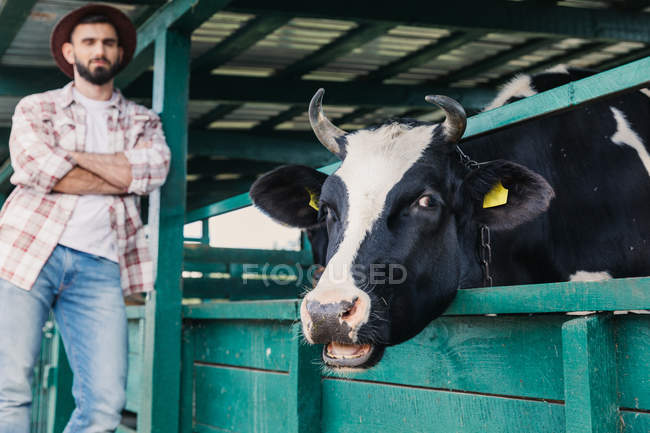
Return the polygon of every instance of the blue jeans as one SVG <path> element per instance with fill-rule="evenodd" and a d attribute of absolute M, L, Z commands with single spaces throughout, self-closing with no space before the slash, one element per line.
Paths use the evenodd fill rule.
<path fill-rule="evenodd" d="M 43 268 L 31 291 L 21 289 L 4 280 L 0 280 L 0 433 L 29 433 L 33 370 L 39 354 L 42 336 L 42 328 L 52 308 L 73 373 L 73 394 L 76 407 L 63 433 L 106 432 L 115 430 L 121 420 L 121 412 L 125 404 L 127 364 L 127 323 L 118 264 L 103 258 L 58 245 Z"/>

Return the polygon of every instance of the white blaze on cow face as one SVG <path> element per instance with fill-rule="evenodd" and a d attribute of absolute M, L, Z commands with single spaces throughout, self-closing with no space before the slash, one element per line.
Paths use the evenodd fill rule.
<path fill-rule="evenodd" d="M 611 138 L 614 143 L 620 145 L 627 145 L 633 148 L 638 154 L 649 176 L 650 176 L 650 156 L 643 142 L 636 132 L 632 130 L 624 114 L 616 108 L 610 107 L 615 119 L 617 125 L 617 129 L 615 133 Z"/>
<path fill-rule="evenodd" d="M 356 316 L 353 321 L 348 320 L 347 324 L 352 329 L 350 337 L 355 342 L 358 329 L 367 322 L 370 314 L 370 297 L 360 288 L 356 287 L 353 276 L 353 264 L 361 245 L 384 210 L 388 194 L 422 155 L 431 142 L 434 128 L 430 126 L 409 127 L 398 123 L 393 123 L 374 130 L 364 130 L 347 135 L 346 156 L 336 174 L 346 186 L 348 207 L 347 220 L 341 222 L 345 227 L 340 245 L 329 261 L 315 289 L 308 294 L 303 301 L 303 308 L 307 301 L 317 301 L 322 304 L 338 302 L 342 300 L 350 301 L 356 297 L 360 300 Z"/>

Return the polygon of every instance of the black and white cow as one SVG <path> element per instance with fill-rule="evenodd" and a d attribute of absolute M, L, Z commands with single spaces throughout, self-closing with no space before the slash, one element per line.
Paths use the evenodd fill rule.
<path fill-rule="evenodd" d="M 483 286 L 484 273 L 478 248 L 481 225 L 491 229 L 493 259 L 489 270 L 495 285 L 503 285 L 650 275 L 650 157 L 646 145 L 650 137 L 650 92 L 644 89 L 598 102 L 571 111 L 521 124 L 461 143 L 462 150 L 481 164 L 469 167 L 460 160 L 457 145 L 467 122 L 461 105 L 443 96 L 426 97 L 446 111 L 446 120 L 440 124 L 403 119 L 348 133 L 331 124 L 322 111 L 323 90 L 319 90 L 310 103 L 310 121 L 318 139 L 343 162 L 330 177 L 304 166 L 283 166 L 261 177 L 250 190 L 254 203 L 272 218 L 296 227 L 307 228 L 325 224 L 327 233 L 326 269 L 315 288 L 302 299 L 301 316 L 304 336 L 312 344 L 324 344 L 322 359 L 332 368 L 368 368 L 381 358 L 385 346 L 398 344 L 416 335 L 433 319 L 443 313 L 459 289 Z M 505 87 L 489 109 L 583 77 L 583 72 L 558 68 L 537 76 L 520 76 Z M 485 200 L 500 190 L 500 202 L 489 205 Z M 320 196 L 317 207 L 311 199 L 316 195 Z"/>

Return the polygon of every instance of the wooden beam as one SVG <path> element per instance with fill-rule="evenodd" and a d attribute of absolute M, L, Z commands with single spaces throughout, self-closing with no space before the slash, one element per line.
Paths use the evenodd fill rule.
<path fill-rule="evenodd" d="M 360 78 L 360 81 L 374 81 L 379 82 L 397 75 L 401 73 L 422 65 L 432 60 L 441 55 L 477 39 L 484 35 L 485 31 L 458 31 L 449 36 L 445 37 L 414 52 L 396 60 L 388 65 L 380 68 L 364 77 Z"/>
<path fill-rule="evenodd" d="M 196 263 L 223 263 L 258 264 L 298 264 L 308 266 L 312 264 L 313 260 L 312 256 L 304 251 L 274 250 L 223 248 L 208 247 L 203 245 L 193 244 L 184 246 L 184 259 Z"/>
<path fill-rule="evenodd" d="M 333 61 L 338 58 L 347 54 L 356 48 L 366 43 L 371 41 L 384 34 L 395 25 L 389 23 L 362 23 L 356 28 L 350 31 L 311 54 L 280 71 L 275 75 L 283 77 L 299 77 L 310 71 L 314 70 Z"/>
<path fill-rule="evenodd" d="M 323 87 L 326 91 L 324 104 L 354 106 L 372 106 L 376 107 L 395 106 L 432 107 L 423 99 L 426 94 L 442 94 L 454 98 L 466 107 L 483 107 L 489 103 L 495 95 L 494 89 L 478 88 L 434 87 L 427 85 L 392 85 L 361 82 L 340 82 L 284 79 L 278 78 L 261 78 L 218 76 L 200 76 L 192 78 L 190 92 L 191 100 L 210 100 L 231 103 L 256 102 L 295 104 L 307 105 L 318 88 Z M 148 84 L 152 78 L 148 71 L 125 90 L 128 97 L 148 98 Z"/>
<path fill-rule="evenodd" d="M 4 55 L 18 33 L 29 16 L 32 9 L 38 0 L 5 0 L 0 10 L 0 59 Z"/>
<path fill-rule="evenodd" d="M 143 356 L 142 399 L 138 416 L 138 431 L 172 433 L 179 431 L 180 374 L 181 366 L 181 308 L 182 294 L 183 232 L 186 196 L 187 114 L 189 88 L 190 32 L 164 29 L 156 34 L 154 63 L 155 67 L 153 98 L 153 109 L 160 114 L 167 141 L 172 153 L 170 172 L 160 192 L 151 194 L 149 200 L 149 225 L 155 273 L 155 291 L 149 295 L 145 307 L 145 346 Z"/>
<path fill-rule="evenodd" d="M 213 176 L 218 174 L 229 173 L 239 174 L 243 176 L 254 176 L 268 171 L 278 166 L 278 163 L 256 161 L 237 158 L 238 159 L 218 159 L 216 160 L 208 158 L 193 158 L 188 161 L 188 174 L 209 174 Z"/>
<path fill-rule="evenodd" d="M 192 62 L 192 72 L 200 74 L 209 74 L 211 70 L 225 63 L 254 45 L 279 28 L 287 24 L 291 17 L 278 15 L 261 15 L 252 20 Z"/>
<path fill-rule="evenodd" d="M 499 32 L 512 31 L 559 37 L 575 37 L 601 40 L 650 42 L 650 16 L 636 12 L 607 9 L 602 10 L 556 6 L 552 3 L 530 2 L 463 0 L 454 3 L 454 7 L 441 7 L 435 3 L 423 3 L 417 0 L 402 0 L 397 8 L 394 2 L 374 2 L 371 7 L 364 3 L 357 3 L 344 0 L 333 0 L 321 3 L 296 0 L 286 0 L 280 12 L 273 2 L 262 0 L 233 0 L 228 10 L 239 12 L 272 13 L 318 18 L 339 19 L 345 20 L 389 22 L 394 25 L 429 26 L 470 30 L 481 30 Z"/>
<path fill-rule="evenodd" d="M 317 166 L 336 161 L 336 157 L 324 148 L 311 133 L 303 134 L 275 134 L 268 136 L 258 135 L 242 132 L 235 132 L 212 130 L 205 131 L 197 130 L 191 130 L 189 138 L 189 151 L 190 155 L 215 156 L 226 158 L 238 158 L 266 162 L 304 164 L 302 165 Z"/>
<path fill-rule="evenodd" d="M 268 131 L 272 130 L 278 125 L 287 121 L 289 121 L 300 115 L 308 110 L 308 106 L 303 104 L 297 106 L 293 106 L 275 116 L 271 117 L 271 118 L 261 122 L 252 129 L 253 132 L 257 132 Z"/>
<path fill-rule="evenodd" d="M 204 128 L 208 127 L 211 123 L 224 117 L 233 112 L 243 105 L 238 103 L 222 104 L 220 103 L 214 108 L 197 119 L 192 122 L 191 125 L 194 128 Z"/>
<path fill-rule="evenodd" d="M 133 67 L 122 77 L 116 81 L 117 88 L 125 88 L 152 64 L 148 60 L 149 53 L 145 51 L 163 31 L 170 28 L 176 29 L 186 34 L 190 34 L 204 22 L 228 4 L 231 0 L 176 0 L 166 3 L 154 13 L 138 29 L 137 47 L 132 62 Z M 145 59 L 139 59 L 142 55 Z"/>

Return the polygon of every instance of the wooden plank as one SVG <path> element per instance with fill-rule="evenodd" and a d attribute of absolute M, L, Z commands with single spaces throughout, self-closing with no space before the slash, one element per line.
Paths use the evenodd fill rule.
<path fill-rule="evenodd" d="M 617 392 L 617 377 L 613 328 L 611 314 L 601 314 L 592 316 L 583 317 L 566 322 L 562 327 L 562 340 L 564 371 L 566 433 L 608 433 L 619 431 L 619 418 Z"/>
<path fill-rule="evenodd" d="M 140 319 L 145 317 L 145 311 L 144 307 L 140 306 L 127 306 L 126 309 L 127 315 L 127 319 L 131 320 L 132 319 Z"/>
<path fill-rule="evenodd" d="M 196 383 L 196 399 L 195 406 L 196 432 L 208 432 L 223 431 L 245 433 L 271 433 L 284 431 L 287 409 L 287 387 L 289 383 L 289 376 L 285 373 L 274 373 L 234 368 L 225 368 L 203 365 L 195 365 Z"/>
<path fill-rule="evenodd" d="M 183 306 L 183 317 L 187 319 L 218 319 L 223 320 L 227 319 L 246 320 L 269 320 L 292 321 L 299 319 L 299 300 L 280 300 L 276 301 L 255 301 L 221 302 L 207 303 L 196 305 Z"/>
<path fill-rule="evenodd" d="M 290 282 L 267 280 L 268 281 L 254 280 L 243 280 L 239 278 L 221 279 L 187 278 L 183 280 L 183 294 L 184 298 L 227 298 L 233 301 L 240 300 L 263 299 L 293 299 L 303 292 L 304 284 L 297 281 L 288 281 Z"/>
<path fill-rule="evenodd" d="M 216 203 L 188 212 L 185 217 L 185 224 L 189 223 L 232 211 L 246 207 L 251 205 L 250 197 L 248 193 L 244 193 Z"/>
<path fill-rule="evenodd" d="M 387 348 L 380 363 L 365 372 L 349 374 L 344 376 L 358 380 L 442 389 L 510 396 L 563 400 L 564 396 L 562 357 L 561 327 L 567 316 L 560 315 L 527 317 L 443 317 L 434 321 L 415 337 L 405 343 Z M 337 373 L 329 373 L 330 377 Z"/>
<path fill-rule="evenodd" d="M 646 86 L 650 83 L 650 76 L 648 72 L 650 68 L 650 57 L 610 70 L 606 71 L 506 105 L 500 108 L 481 113 L 468 119 L 468 124 L 463 139 L 469 137 L 544 115 L 568 109 L 608 96 L 612 96 L 617 93 Z"/>
<path fill-rule="evenodd" d="M 4 55 L 25 22 L 28 18 L 33 7 L 37 2 L 37 0 L 5 0 L 0 6 L 0 59 Z"/>
<path fill-rule="evenodd" d="M 634 411 L 622 410 L 621 412 L 621 416 L 623 427 L 623 433 L 646 433 L 650 432 L 650 413 L 646 412 L 638 412 Z"/>
<path fill-rule="evenodd" d="M 125 409 L 132 412 L 139 412 L 141 402 L 143 398 L 141 382 L 142 366 L 143 359 L 141 355 L 136 353 L 129 353 L 128 358 L 128 371 L 127 378 L 126 397 L 127 397 Z"/>
<path fill-rule="evenodd" d="M 388 22 L 413 26 L 427 26 L 473 30 L 479 29 L 501 33 L 505 31 L 523 32 L 558 37 L 574 37 L 590 39 L 650 42 L 650 16 L 632 11 L 621 11 L 610 9 L 593 9 L 573 7 L 557 7 L 551 2 L 526 2 L 466 0 L 454 3 L 454 7 L 441 7 L 435 3 L 423 3 L 416 0 L 404 0 L 396 8 L 394 3 L 388 2 L 375 3 L 371 8 L 363 3 L 354 3 L 343 0 L 332 0 L 325 3 L 304 2 L 299 0 L 288 0 L 284 2 L 281 11 L 272 3 L 261 0 L 234 0 L 228 10 L 251 13 L 278 13 L 295 16 L 313 17 L 335 19 Z"/>
<path fill-rule="evenodd" d="M 249 249 L 227 248 L 218 248 L 195 244 L 189 244 L 184 247 L 184 259 L 196 263 L 216 263 L 267 264 L 299 264 L 307 266 L 313 264 L 313 258 L 308 254 L 302 251 Z M 251 265 L 250 272 L 254 270 Z"/>
<path fill-rule="evenodd" d="M 586 311 L 609 311 L 639 309 L 650 309 L 650 277 L 642 278 L 616 279 L 598 282 L 568 282 L 460 290 L 454 301 L 446 311 L 445 315 L 528 313 L 543 312 Z"/>
<path fill-rule="evenodd" d="M 182 335 L 181 381 L 180 418 L 180 424 L 179 433 L 193 433 L 194 415 L 193 407 L 195 395 L 194 392 L 194 366 L 195 352 L 194 350 L 196 341 L 194 335 L 192 326 L 188 323 L 184 323 Z"/>
<path fill-rule="evenodd" d="M 354 432 L 358 433 L 397 432 L 446 433 L 452 432 L 473 433 L 497 432 L 502 433 L 543 432 L 562 432 L 564 428 L 564 409 L 561 404 L 521 399 L 513 399 L 464 393 L 449 392 L 353 381 L 328 379 L 323 381 L 323 394 L 322 433 Z"/>
<path fill-rule="evenodd" d="M 248 22 L 242 27 L 210 49 L 192 62 L 192 73 L 205 74 L 209 74 L 211 70 L 227 62 L 236 56 L 242 53 L 273 32 L 285 25 L 291 18 L 286 16 L 272 15 L 261 15 Z"/>
<path fill-rule="evenodd" d="M 629 408 L 650 411 L 650 374 L 648 374 L 650 363 L 650 315 L 641 315 L 630 314 L 615 316 L 615 326 L 619 388 L 620 396 L 620 406 Z"/>
<path fill-rule="evenodd" d="M 389 23 L 370 23 L 362 22 L 358 27 L 349 31 L 343 35 L 281 71 L 277 73 L 278 76 L 287 77 L 299 77 L 305 74 L 329 63 L 349 53 L 354 49 L 379 37 L 387 32 L 394 25 Z"/>
<path fill-rule="evenodd" d="M 190 34 L 168 29 L 156 39 L 155 70 L 153 109 L 160 114 L 165 134 L 172 156 L 169 175 L 159 194 L 159 222 L 157 227 L 156 214 L 157 200 L 150 198 L 150 230 L 153 234 L 152 238 L 156 278 L 155 291 L 150 294 L 146 305 L 144 366 L 143 371 L 143 395 L 148 397 L 142 400 L 138 420 L 138 431 L 177 432 L 179 427 L 179 417 L 178 402 L 180 398 L 181 328 L 181 309 L 182 291 L 181 274 L 183 258 L 183 232 L 185 208 L 187 144 L 187 114 L 190 41 Z"/>
<path fill-rule="evenodd" d="M 191 331 L 195 344 L 193 360 L 197 362 L 250 368 L 275 371 L 289 372 L 293 346 L 301 342 L 291 334 L 291 329 L 285 321 L 255 320 L 229 320 L 192 320 L 191 325 Z"/>
<path fill-rule="evenodd" d="M 291 433 L 320 433 L 321 415 L 321 370 L 317 361 L 320 359 L 320 346 L 303 345 L 300 323 L 294 323 L 291 328 L 291 347 L 289 352 L 290 366 L 290 383 L 287 389 L 288 399 L 288 408 L 286 432 Z"/>

